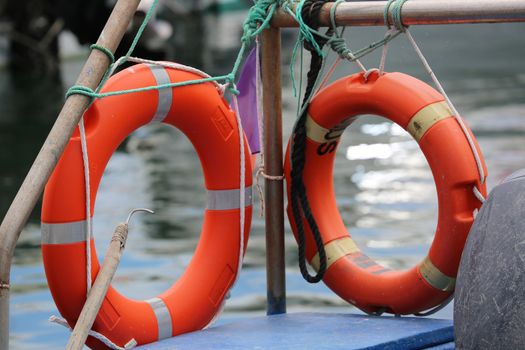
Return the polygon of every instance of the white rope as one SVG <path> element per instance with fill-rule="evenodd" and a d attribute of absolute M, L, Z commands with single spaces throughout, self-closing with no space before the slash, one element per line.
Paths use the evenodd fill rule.
<path fill-rule="evenodd" d="M 236 283 L 239 277 L 241 270 L 243 262 L 244 252 L 244 239 L 245 217 L 245 179 L 246 173 L 245 168 L 246 164 L 245 159 L 244 136 L 242 125 L 239 112 L 237 97 L 234 93 L 232 97 L 234 109 L 238 126 L 239 141 L 240 153 L 240 179 L 239 183 L 240 193 L 239 199 L 240 205 L 240 213 L 239 217 L 240 221 L 240 234 L 239 255 L 238 260 L 237 273 L 236 278 L 232 286 Z"/>
<path fill-rule="evenodd" d="M 92 286 L 91 265 L 91 245 L 92 227 L 91 223 L 90 182 L 90 177 L 89 162 L 85 130 L 84 121 L 84 117 L 82 117 L 79 122 L 79 126 L 83 164 L 85 187 L 85 197 L 86 205 L 85 209 L 86 215 L 86 298 Z"/>
<path fill-rule="evenodd" d="M 161 66 L 166 68 L 170 68 L 184 71 L 192 73 L 200 76 L 204 78 L 211 78 L 210 75 L 196 68 L 173 62 L 157 61 L 139 58 L 137 57 L 128 57 L 127 61 L 138 63 L 149 64 Z M 219 91 L 223 94 L 227 85 L 220 84 L 214 80 L 209 82 L 214 84 Z M 118 65 L 119 59 L 112 69 L 111 75 Z"/>
<path fill-rule="evenodd" d="M 356 58 L 352 56 L 348 56 L 347 59 L 355 62 L 361 71 L 365 72 L 366 71 L 368 70 L 366 68 L 359 59 L 356 59 Z"/>
<path fill-rule="evenodd" d="M 245 186 L 246 188 L 245 179 L 246 173 L 245 169 L 246 165 L 245 157 L 244 138 L 244 133 L 239 112 L 237 96 L 232 93 L 232 100 L 238 128 L 240 153 L 240 163 L 239 196 L 240 212 L 239 216 L 240 234 L 239 250 L 237 270 L 236 277 L 223 301 L 221 303 L 218 310 L 211 320 L 204 328 L 205 329 L 212 325 L 218 318 L 225 308 L 226 301 L 229 297 L 230 291 L 235 285 L 239 278 L 243 263 L 244 253 L 244 243 L 245 221 Z M 232 88 L 236 88 L 235 83 Z"/>
<path fill-rule="evenodd" d="M 367 82 L 369 77 L 371 73 L 375 72 L 379 72 L 377 73 L 381 74 L 381 72 L 379 68 L 371 68 L 363 73 L 363 76 L 365 83 Z"/>
<path fill-rule="evenodd" d="M 387 41 L 383 46 L 381 56 L 379 67 L 379 75 L 383 75 L 385 68 L 388 51 L 389 42 Z M 386 32 L 384 37 L 386 38 L 386 37 L 394 35 L 397 30 L 397 29 L 393 27 Z"/>
<path fill-rule="evenodd" d="M 486 199 L 485 198 L 481 192 L 480 192 L 478 188 L 474 186 L 473 188 L 473 192 L 476 198 L 482 203 L 484 203 Z"/>
<path fill-rule="evenodd" d="M 260 152 L 261 166 L 264 167 L 264 125 L 262 115 L 263 117 L 263 108 L 261 104 L 263 100 L 263 93 L 262 78 L 260 74 L 261 70 L 260 61 L 260 45 L 258 37 L 256 39 L 256 100 L 257 116 Z"/>
<path fill-rule="evenodd" d="M 426 70 L 441 94 L 443 95 L 447 103 L 454 115 L 454 117 L 460 126 L 467 139 L 475 159 L 479 174 L 480 182 L 482 185 L 485 181 L 485 174 L 480 156 L 476 146 L 462 118 L 443 88 L 416 42 L 407 28 L 405 32 L 406 35 Z M 474 185 L 474 194 L 483 204 L 484 198 L 480 191 Z"/>
<path fill-rule="evenodd" d="M 319 86 L 317 90 L 316 94 L 325 86 L 330 78 L 333 74 L 336 68 L 342 59 L 339 55 L 338 55 L 336 59 L 325 76 L 323 80 Z"/>
<path fill-rule="evenodd" d="M 88 335 L 100 341 L 110 348 L 116 350 L 127 350 L 131 349 L 137 345 L 136 339 L 132 339 L 126 343 L 124 347 L 119 346 L 114 343 L 101 333 L 92 330 L 88 330 Z M 53 315 L 49 317 L 49 322 L 53 323 L 58 324 L 67 328 L 71 331 L 72 330 L 67 321 L 63 318 Z"/>
<path fill-rule="evenodd" d="M 261 175 L 265 179 L 278 181 L 284 179 L 284 175 L 276 176 L 269 175 L 265 173 L 265 167 L 264 156 L 265 152 L 264 143 L 265 131 L 263 119 L 264 114 L 262 105 L 263 97 L 264 89 L 263 91 L 262 80 L 260 74 L 261 71 L 260 66 L 259 53 L 260 48 L 258 38 L 256 44 L 256 82 L 257 104 L 257 112 L 258 128 L 260 148 L 260 166 L 259 166 L 255 176 L 256 182 L 256 187 L 259 195 L 260 205 L 259 217 L 263 218 L 264 212 L 264 196 L 260 182 L 259 181 Z"/>
<path fill-rule="evenodd" d="M 260 153 L 259 157 L 260 163 L 259 167 L 255 176 L 256 182 L 256 186 L 259 196 L 260 207 L 259 210 L 259 218 L 262 218 L 264 215 L 264 195 L 262 191 L 262 188 L 259 182 L 259 177 L 260 173 L 264 173 L 265 164 L 264 159 L 265 151 L 264 144 L 264 140 L 265 135 L 264 131 L 263 114 L 263 108 L 261 102 L 263 99 L 263 93 L 262 78 L 260 74 L 261 70 L 260 61 L 260 45 L 258 37 L 256 39 L 256 103 L 257 113 L 258 133 L 259 139 Z"/>

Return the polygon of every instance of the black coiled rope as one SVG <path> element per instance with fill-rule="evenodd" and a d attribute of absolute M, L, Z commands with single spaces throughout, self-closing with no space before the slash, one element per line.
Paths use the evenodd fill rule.
<path fill-rule="evenodd" d="M 307 110 L 306 105 L 313 90 L 317 79 L 322 69 L 323 59 L 315 48 L 309 42 L 305 42 L 305 47 L 311 54 L 311 58 L 310 67 L 307 76 L 307 84 L 302 104 L 303 108 L 292 134 L 291 168 L 291 208 L 297 231 L 298 239 L 298 254 L 300 271 L 304 279 L 310 283 L 317 283 L 322 279 L 326 271 L 327 264 L 324 246 L 320 232 L 310 207 L 303 178 L 303 172 L 305 163 L 306 131 Z M 313 236 L 319 256 L 319 269 L 315 275 L 310 275 L 307 269 L 305 258 L 305 233 L 301 211 L 304 216 Z M 302 18 L 307 25 L 316 30 L 320 27 L 319 15 L 321 9 L 324 4 L 332 1 L 326 0 L 307 0 L 304 3 L 301 13 Z M 315 40 L 321 49 L 326 43 L 326 39 L 314 34 Z"/>

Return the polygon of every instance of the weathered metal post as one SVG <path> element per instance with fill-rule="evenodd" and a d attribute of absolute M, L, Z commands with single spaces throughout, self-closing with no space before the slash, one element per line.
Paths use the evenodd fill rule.
<path fill-rule="evenodd" d="M 57 119 L 8 211 L 0 227 L 0 350 L 8 349 L 9 339 L 9 289 L 11 264 L 16 242 L 46 183 L 57 163 L 69 139 L 90 101 L 88 97 L 80 95 L 73 95 L 67 99 Z M 99 37 L 97 44 L 114 52 L 123 37 L 136 10 L 140 0 L 119 0 L 116 5 Z M 108 57 L 98 50 L 93 50 L 90 55 L 80 74 L 76 84 L 86 86 L 95 89 L 110 63 Z"/>
<path fill-rule="evenodd" d="M 265 152 L 264 157 L 265 173 L 271 176 L 283 176 L 282 123 L 281 96 L 281 34 L 279 28 L 271 27 L 263 32 L 261 46 L 262 50 L 262 82 L 264 91 L 263 96 L 264 124 L 264 146 Z M 285 270 L 284 255 L 284 217 L 283 194 L 283 180 L 273 180 L 265 178 L 265 197 L 266 257 L 267 285 L 267 314 L 277 314 L 286 312 Z"/>

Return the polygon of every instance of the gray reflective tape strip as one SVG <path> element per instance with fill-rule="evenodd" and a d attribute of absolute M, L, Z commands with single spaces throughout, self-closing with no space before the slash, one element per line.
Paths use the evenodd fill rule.
<path fill-rule="evenodd" d="M 219 210 L 240 209 L 240 194 L 239 189 L 232 189 L 230 190 L 207 190 L 207 200 L 206 209 L 211 210 Z M 252 187 L 245 187 L 245 206 L 252 206 Z"/>
<path fill-rule="evenodd" d="M 169 112 L 172 104 L 172 88 L 164 88 L 158 90 L 158 102 L 157 109 L 154 116 L 153 115 L 152 121 L 162 122 L 165 118 Z M 161 66 L 153 65 L 148 65 L 151 71 L 155 78 L 157 85 L 162 85 L 170 83 L 170 78 L 165 68 Z"/>
<path fill-rule="evenodd" d="M 367 269 L 373 266 L 377 266 L 378 264 L 365 254 L 363 253 L 362 253 L 356 258 L 352 259 L 353 262 L 358 266 L 364 269 Z"/>
<path fill-rule="evenodd" d="M 166 305 L 162 299 L 156 297 L 144 301 L 151 306 L 151 307 L 156 317 L 158 326 L 158 340 L 167 338 L 172 337 L 172 322 L 171 315 Z"/>
<path fill-rule="evenodd" d="M 42 244 L 66 244 L 82 242 L 86 240 L 86 234 L 87 230 L 86 225 L 86 220 L 67 223 L 41 223 L 42 239 Z"/>

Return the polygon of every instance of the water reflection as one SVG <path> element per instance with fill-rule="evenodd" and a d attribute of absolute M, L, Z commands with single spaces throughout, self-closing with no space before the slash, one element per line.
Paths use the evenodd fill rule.
<path fill-rule="evenodd" d="M 0 187 L 0 216 L 3 217 L 9 206 L 10 200 L 18 190 L 21 183 L 31 164 L 30 160 L 35 157 L 47 135 L 50 126 L 56 116 L 63 101 L 63 88 L 59 81 L 54 79 L 50 80 L 35 81 L 30 77 L 23 74 L 7 74 L 1 71 L 0 76 L 0 131 Z M 39 208 L 30 217 L 30 222 L 37 223 L 39 216 Z"/>

